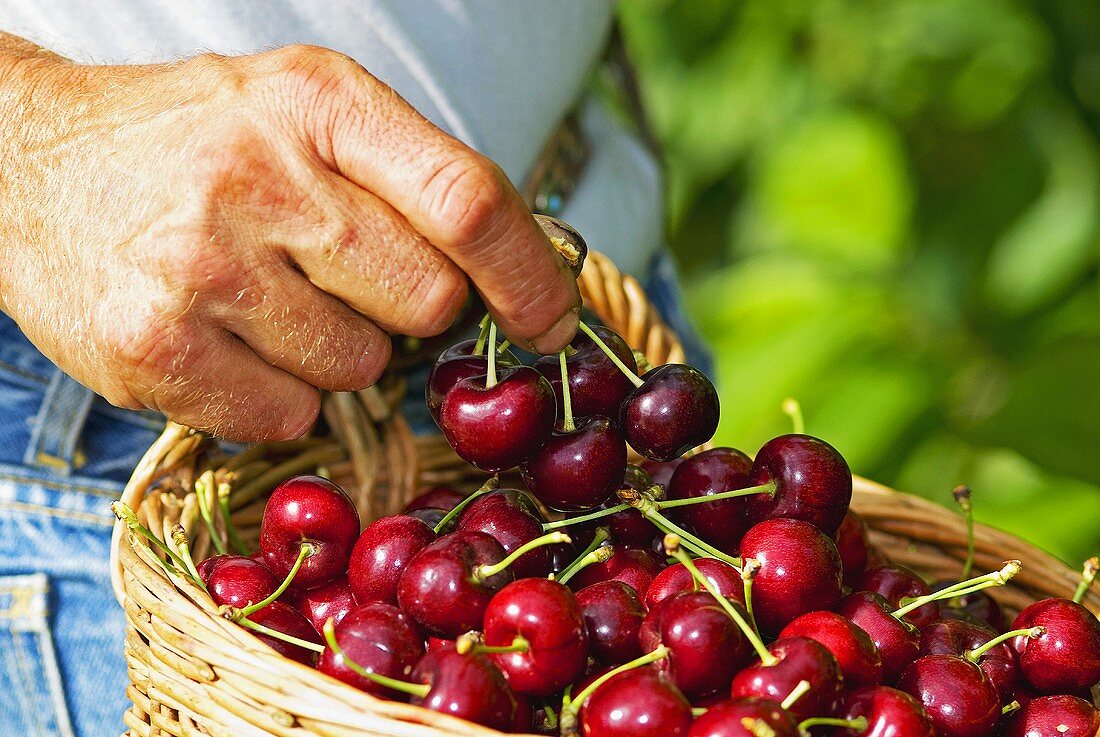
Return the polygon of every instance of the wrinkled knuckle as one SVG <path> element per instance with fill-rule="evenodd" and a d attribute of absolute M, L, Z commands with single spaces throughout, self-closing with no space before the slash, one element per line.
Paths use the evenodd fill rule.
<path fill-rule="evenodd" d="M 440 334 L 453 323 L 466 300 L 468 292 L 468 282 L 461 272 L 447 264 L 437 264 L 432 267 L 423 269 L 411 286 L 409 301 L 413 320 L 405 332 L 415 337 L 426 337 Z"/>
<path fill-rule="evenodd" d="M 494 224 L 509 202 L 510 189 L 502 171 L 488 159 L 471 151 L 460 151 L 446 158 L 431 175 L 425 188 L 424 195 L 427 199 L 426 209 L 452 247 L 462 248 L 477 242 Z"/>
<path fill-rule="evenodd" d="M 292 45 L 273 51 L 272 72 L 277 84 L 286 93 L 295 99 L 308 100 L 314 102 L 330 99 L 332 95 L 346 88 L 349 83 L 363 73 L 363 67 L 345 54 L 322 47 L 307 45 Z"/>

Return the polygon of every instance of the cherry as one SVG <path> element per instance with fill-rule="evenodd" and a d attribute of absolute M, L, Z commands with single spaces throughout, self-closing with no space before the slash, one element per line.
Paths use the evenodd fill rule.
<path fill-rule="evenodd" d="M 898 689 L 910 694 L 923 706 L 938 737 L 983 737 L 992 733 L 1001 716 L 1001 702 L 996 688 L 982 669 L 968 660 L 948 655 L 930 655 L 918 658 L 903 673 L 898 682 Z"/>
<path fill-rule="evenodd" d="M 997 637 L 997 633 L 987 626 L 959 620 L 938 620 L 922 628 L 920 638 L 920 655 L 951 655 L 963 657 Z M 1015 693 L 1018 673 L 1014 654 L 1008 644 L 1002 642 L 981 654 L 980 658 L 967 658 L 977 663 L 989 678 L 998 692 L 1002 704 L 1010 703 Z"/>
<path fill-rule="evenodd" d="M 628 394 L 621 407 L 619 418 L 628 443 L 643 456 L 658 461 L 668 461 L 709 440 L 717 429 L 719 417 L 719 398 L 714 386 L 705 375 L 693 367 L 682 364 L 664 364 L 645 373 L 640 384 Z"/>
<path fill-rule="evenodd" d="M 611 558 L 604 563 L 596 563 L 585 568 L 570 580 L 570 586 L 576 591 L 601 581 L 610 580 L 617 580 L 627 584 L 637 591 L 647 591 L 654 578 L 663 569 L 662 562 L 653 551 L 634 548 L 616 548 Z"/>
<path fill-rule="evenodd" d="M 263 563 L 247 557 L 234 555 L 217 555 L 206 559 L 197 566 L 197 570 L 211 597 L 216 604 L 240 609 L 254 603 L 261 602 L 275 592 L 281 582 Z"/>
<path fill-rule="evenodd" d="M 634 385 L 593 340 L 580 331 L 570 344 L 573 352 L 566 351 L 569 386 L 573 413 L 579 417 L 597 415 L 617 419 L 622 402 Z M 591 329 L 614 353 L 620 361 L 636 375 L 637 365 L 632 349 L 617 333 L 603 326 L 596 326 Z M 562 400 L 562 380 L 558 355 L 539 357 L 532 366 L 549 381 L 558 400 L 559 417 L 564 416 Z"/>
<path fill-rule="evenodd" d="M 1004 615 L 999 604 L 986 591 L 977 591 L 937 602 L 940 619 L 958 619 L 973 623 L 984 624 L 999 632 L 1005 629 L 1005 622 Z M 952 581 L 939 581 L 930 587 L 933 592 L 938 592 L 958 582 Z"/>
<path fill-rule="evenodd" d="M 890 687 L 878 685 L 857 688 L 845 694 L 838 716 L 843 719 L 865 718 L 869 724 L 861 731 L 842 729 L 835 731 L 836 737 L 936 737 L 932 724 L 921 705 L 909 694 Z"/>
<path fill-rule="evenodd" d="M 730 691 L 732 698 L 757 697 L 780 701 L 798 719 L 833 715 L 842 691 L 841 674 L 835 657 L 820 643 L 805 637 L 792 637 L 775 640 L 767 649 L 776 661 L 770 664 L 756 662 L 741 670 L 733 679 Z M 785 702 L 801 681 L 806 681 L 809 687 L 792 705 Z"/>
<path fill-rule="evenodd" d="M 1094 737 L 1100 733 L 1100 711 L 1087 701 L 1078 697 L 1067 695 L 1053 695 L 1033 699 L 1009 716 L 1003 733 L 1005 737 Z"/>
<path fill-rule="evenodd" d="M 314 586 L 336 577 L 347 570 L 349 558 L 360 529 L 359 516 L 352 501 L 341 488 L 329 480 L 314 476 L 296 476 L 281 483 L 274 489 L 265 507 L 261 523 L 259 545 L 269 569 L 280 579 L 285 578 L 294 566 L 304 542 L 310 546 L 310 553 L 303 561 L 294 581 L 295 586 L 303 588 Z"/>
<path fill-rule="evenodd" d="M 283 635 L 316 645 L 316 650 L 309 649 L 261 631 L 252 631 L 256 636 L 283 656 L 307 665 L 313 665 L 321 648 L 321 639 L 318 633 L 306 618 L 299 612 L 283 602 L 276 601 L 250 615 L 247 621 L 251 623 Z"/>
<path fill-rule="evenodd" d="M 867 567 L 870 548 L 866 524 L 861 515 L 849 508 L 838 528 L 835 537 L 835 541 L 842 561 L 843 579 L 845 585 L 854 588 L 855 583 Z"/>
<path fill-rule="evenodd" d="M 429 372 L 425 388 L 425 395 L 427 406 L 433 418 L 438 422 L 440 410 L 444 398 L 457 383 L 466 378 L 484 377 L 488 370 L 488 363 L 486 354 L 474 355 L 478 340 L 470 339 L 458 343 L 444 350 L 436 360 Z M 502 352 L 498 351 L 496 358 L 498 365 L 506 367 L 519 365 L 519 361 L 507 350 Z"/>
<path fill-rule="evenodd" d="M 528 458 L 546 441 L 554 427 L 556 412 L 552 388 L 538 372 L 528 366 L 517 366 L 458 381 L 445 396 L 440 409 L 438 423 L 451 446 L 460 457 L 480 469 L 492 472 L 510 469 Z"/>
<path fill-rule="evenodd" d="M 670 596 L 653 607 L 645 618 L 639 631 L 639 642 L 644 650 L 651 651 L 661 644 L 669 649 L 668 657 L 659 662 L 658 667 L 667 674 L 680 690 L 689 697 L 707 694 L 727 689 L 736 672 L 752 658 L 752 648 L 734 621 L 711 595 L 704 591 L 689 591 Z"/>
<path fill-rule="evenodd" d="M 815 640 L 827 648 L 836 659 L 846 685 L 855 686 L 875 685 L 881 683 L 883 675 L 883 665 L 878 650 L 866 632 L 841 615 L 827 611 L 815 611 L 800 616 L 788 623 L 779 634 L 780 638 L 803 636 Z"/>
<path fill-rule="evenodd" d="M 404 512 L 403 515 L 420 520 L 433 529 L 440 525 L 450 512 L 444 508 L 426 507 L 422 507 Z M 444 531 L 452 531 L 451 528 Z M 450 528 L 451 524 L 446 526 Z"/>
<path fill-rule="evenodd" d="M 893 616 L 891 605 L 879 594 L 872 592 L 856 592 L 843 598 L 835 610 L 865 631 L 877 648 L 883 664 L 883 681 L 892 684 L 897 678 L 919 655 L 919 630 Z"/>
<path fill-rule="evenodd" d="M 852 493 L 852 479 L 849 467 L 839 452 L 825 441 L 804 434 L 788 434 L 771 439 L 759 450 L 753 463 L 751 474 L 751 485 L 775 484 L 772 494 L 762 493 L 747 498 L 749 519 L 755 521 L 783 517 L 803 520 L 816 526 L 829 536 L 835 533 L 847 512 Z"/>
<path fill-rule="evenodd" d="M 653 580 L 645 594 L 645 605 L 651 609 L 664 599 L 681 592 L 697 590 L 696 582 L 690 571 L 680 562 L 663 569 Z M 740 604 L 744 604 L 744 585 L 739 571 L 728 564 L 713 558 L 698 558 L 693 562 L 696 567 L 716 588 L 720 595 L 737 600 Z"/>
<path fill-rule="evenodd" d="M 681 692 L 655 668 L 651 666 L 617 674 L 598 687 L 584 702 L 580 712 L 580 720 L 584 737 L 679 737 L 687 734 L 692 722 L 691 705 Z"/>
<path fill-rule="evenodd" d="M 287 603 L 304 615 L 320 634 L 326 621 L 332 619 L 338 626 L 345 616 L 357 606 L 351 590 L 347 576 L 342 576 L 308 590 L 291 590 L 286 593 Z"/>
<path fill-rule="evenodd" d="M 507 677 L 516 693 L 538 696 L 547 696 L 565 687 L 583 672 L 588 652 L 588 646 L 584 616 L 572 592 L 562 584 L 542 578 L 526 578 L 507 585 L 492 598 L 484 614 L 484 642 L 489 647 L 511 646 L 517 637 L 524 641 L 527 648 L 513 652 L 494 653 L 490 655 Z"/>
<path fill-rule="evenodd" d="M 436 650 L 448 645 L 454 645 L 455 641 L 453 640 L 431 636 L 429 636 L 426 641 L 426 651 L 429 652 Z"/>
<path fill-rule="evenodd" d="M 640 656 L 642 651 L 638 638 L 638 632 L 646 615 L 646 611 L 633 588 L 619 580 L 606 580 L 581 589 L 576 593 L 576 600 L 583 614 L 591 654 L 601 662 L 610 665 L 621 664 Z"/>
<path fill-rule="evenodd" d="M 340 648 L 326 647 L 316 667 L 322 672 L 369 693 L 390 698 L 402 698 L 402 694 L 360 674 L 357 670 L 363 670 L 396 679 L 408 678 L 419 660 L 425 654 L 423 637 L 409 616 L 396 607 L 382 603 L 370 603 L 352 610 L 338 623 L 334 622 L 334 637 Z M 346 664 L 349 659 L 358 665 L 359 669 L 352 669 Z"/>
<path fill-rule="evenodd" d="M 801 734 L 793 716 L 776 701 L 764 698 L 749 697 L 740 699 L 728 700 L 711 707 L 702 715 L 696 719 L 688 732 L 687 737 L 757 737 L 762 734 L 772 737 L 800 737 Z"/>
<path fill-rule="evenodd" d="M 544 504 L 558 511 L 575 512 L 592 510 L 610 499 L 623 482 L 627 455 L 625 441 L 617 428 L 605 417 L 588 417 L 579 421 L 574 429 L 554 432 L 541 448 L 522 467 L 524 481 L 531 490 Z"/>
<path fill-rule="evenodd" d="M 458 523 L 458 530 L 483 532 L 497 540 L 508 554 L 542 534 L 542 525 L 545 521 L 537 505 L 528 493 L 513 489 L 499 489 L 477 497 L 463 511 Z M 516 578 L 533 577 L 544 577 L 552 571 L 549 548 L 539 547 L 525 554 L 515 562 L 512 569 Z"/>
<path fill-rule="evenodd" d="M 664 462 L 647 459 L 642 462 L 640 469 L 644 471 L 649 479 L 639 485 L 638 490 L 642 490 L 652 484 L 657 484 L 666 489 L 678 467 L 687 459 L 678 457 Z"/>
<path fill-rule="evenodd" d="M 1046 632 L 1037 638 L 1018 637 L 1011 643 L 1017 655 L 1021 675 L 1037 691 L 1044 694 L 1068 693 L 1092 688 L 1100 679 L 1100 620 L 1082 605 L 1067 599 L 1049 598 L 1035 603 L 1023 609 L 1013 622 L 1012 630 L 1041 626 Z"/>
<path fill-rule="evenodd" d="M 403 511 L 407 513 L 419 509 L 433 508 L 443 509 L 449 511 L 466 498 L 468 494 L 448 486 L 436 486 L 423 491 L 406 504 Z"/>
<path fill-rule="evenodd" d="M 397 604 L 397 588 L 399 577 L 411 558 L 432 543 L 436 538 L 435 532 L 425 522 L 407 515 L 397 515 L 381 518 L 372 523 L 361 533 L 352 550 L 348 570 L 349 585 L 358 603 L 378 602 Z"/>
<path fill-rule="evenodd" d="M 852 587 L 854 591 L 870 591 L 880 594 L 895 608 L 900 607 L 903 599 L 912 599 L 928 595 L 931 591 L 927 584 L 914 572 L 900 565 L 889 565 L 869 568 Z M 906 621 L 918 627 L 923 627 L 939 618 L 939 606 L 934 602 L 921 606 L 904 616 Z"/>
<path fill-rule="evenodd" d="M 412 680 L 429 686 L 425 694 L 412 696 L 411 702 L 435 711 L 474 722 L 493 729 L 506 730 L 514 725 L 518 702 L 505 676 L 487 656 L 476 652 L 460 654 L 452 643 L 426 654 L 416 665 L 412 674 Z"/>
<path fill-rule="evenodd" d="M 750 475 L 752 461 L 742 452 L 733 448 L 719 447 L 699 453 L 685 460 L 677 467 L 668 484 L 667 493 L 669 499 L 684 499 L 709 496 L 719 492 L 751 486 Z M 737 497 L 677 508 L 672 516 L 685 527 L 730 555 L 737 555 L 741 538 L 750 525 L 746 515 L 746 497 Z"/>
<path fill-rule="evenodd" d="M 760 566 L 753 583 L 753 613 L 762 632 L 776 634 L 788 623 L 800 615 L 810 611 L 833 608 L 841 599 L 841 564 L 839 554 L 833 541 L 811 523 L 793 519 L 777 518 L 760 522 L 748 530 L 741 541 L 741 553 L 744 559 L 755 559 Z"/>

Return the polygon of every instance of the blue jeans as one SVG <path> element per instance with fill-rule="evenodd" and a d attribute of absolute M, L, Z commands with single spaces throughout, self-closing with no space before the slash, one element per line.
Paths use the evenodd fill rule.
<path fill-rule="evenodd" d="M 124 617 L 111 592 L 108 568 L 112 515 L 108 504 L 118 497 L 132 469 L 163 427 L 163 419 L 152 413 L 117 410 L 61 372 L 29 343 L 12 320 L 0 313 L 0 736 L 29 735 L 36 737 L 99 737 L 121 733 L 127 680 L 123 655 Z M 685 340 L 690 362 L 709 372 L 709 358 L 684 320 L 674 271 L 666 256 L 656 257 L 645 287 L 660 311 Z M 410 409 L 422 404 L 420 391 L 411 390 Z"/>

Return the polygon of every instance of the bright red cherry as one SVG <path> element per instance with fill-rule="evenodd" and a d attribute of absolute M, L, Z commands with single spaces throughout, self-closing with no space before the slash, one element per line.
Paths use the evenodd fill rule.
<path fill-rule="evenodd" d="M 756 521 L 775 518 L 793 518 L 811 523 L 828 535 L 834 535 L 848 510 L 852 492 L 852 476 L 847 463 L 838 451 L 826 442 L 811 436 L 799 434 L 790 434 L 777 437 L 767 442 L 755 457 L 751 473 L 751 486 L 774 482 L 776 486 L 774 494 L 759 494 L 747 497 L 749 520 Z"/>
<path fill-rule="evenodd" d="M 599 582 L 577 591 L 576 599 L 584 618 L 591 654 L 603 664 L 616 665 L 635 659 L 643 654 L 638 639 L 638 633 L 647 612 L 633 588 L 617 579 Z"/>
<path fill-rule="evenodd" d="M 575 592 L 603 580 L 619 580 L 638 591 L 646 591 L 656 576 L 663 568 L 662 561 L 653 551 L 633 548 L 616 548 L 610 559 L 587 566 L 567 582 Z"/>
<path fill-rule="evenodd" d="M 852 587 L 867 567 L 870 546 L 866 524 L 861 515 L 849 508 L 842 521 L 835 536 L 835 540 L 842 562 L 844 585 Z"/>
<path fill-rule="evenodd" d="M 843 598 L 835 610 L 866 632 L 876 647 L 883 662 L 883 678 L 885 683 L 894 683 L 897 678 L 919 655 L 919 630 L 892 615 L 893 608 L 882 596 L 873 592 L 856 592 Z"/>
<path fill-rule="evenodd" d="M 938 620 L 922 628 L 920 639 L 921 655 L 953 655 L 957 657 L 965 657 L 967 653 L 977 649 L 996 637 L 997 633 L 988 626 L 959 620 Z M 977 663 L 990 679 L 999 693 L 1003 705 L 1012 700 L 1016 690 L 1018 671 L 1014 654 L 1007 643 L 1001 643 L 982 654 Z"/>
<path fill-rule="evenodd" d="M 900 565 L 892 564 L 867 569 L 852 587 L 854 591 L 870 591 L 880 594 L 895 608 L 902 606 L 902 599 L 921 597 L 931 593 L 930 588 L 916 573 Z M 923 627 L 939 618 L 939 609 L 936 601 L 921 606 L 904 616 L 905 620 L 917 627 Z"/>
<path fill-rule="evenodd" d="M 452 643 L 424 655 L 416 666 L 411 680 L 429 685 L 430 689 L 424 697 L 413 697 L 410 702 L 438 712 L 477 723 L 493 729 L 506 730 L 514 725 L 518 703 L 504 675 L 488 657 L 475 652 L 459 654 Z"/>
<path fill-rule="evenodd" d="M 618 674 L 597 688 L 586 701 L 580 712 L 580 720 L 584 737 L 682 737 L 688 733 L 692 720 L 691 705 L 679 690 L 653 667 L 644 667 Z"/>
<path fill-rule="evenodd" d="M 248 557 L 233 555 L 216 555 L 203 561 L 197 568 L 201 578 L 206 585 L 210 595 L 216 604 L 242 609 L 250 604 L 261 602 L 275 592 L 281 583 L 264 564 Z"/>
<path fill-rule="evenodd" d="M 514 489 L 498 489 L 475 499 L 462 513 L 457 526 L 459 530 L 484 532 L 498 541 L 508 554 L 541 535 L 544 518 L 536 503 L 527 492 Z M 546 547 L 540 547 L 523 554 L 511 567 L 516 578 L 547 576 L 551 570 L 550 550 Z"/>
<path fill-rule="evenodd" d="M 357 601 L 363 604 L 374 601 L 391 604 L 397 604 L 397 586 L 399 577 L 411 558 L 436 540 L 435 532 L 425 522 L 405 514 L 381 518 L 370 524 L 360 535 L 351 553 L 348 571 L 349 584 Z"/>
<path fill-rule="evenodd" d="M 360 532 L 360 519 L 353 503 L 341 488 L 329 480 L 315 476 L 298 476 L 286 480 L 277 486 L 267 502 L 261 523 L 259 545 L 269 569 L 281 580 L 287 576 L 297 560 L 303 543 L 311 546 L 311 552 L 304 560 L 294 580 L 295 587 L 308 588 L 336 577 L 347 570 L 351 550 Z"/>
<path fill-rule="evenodd" d="M 342 576 L 310 589 L 288 591 L 283 595 L 291 606 L 303 614 L 319 633 L 322 632 L 325 622 L 331 618 L 337 626 L 349 612 L 357 607 L 346 576 Z"/>
<path fill-rule="evenodd" d="M 473 355 L 477 340 L 471 339 L 457 343 L 442 352 L 430 370 L 425 387 L 425 397 L 428 408 L 434 419 L 438 422 L 441 405 L 446 394 L 461 380 L 474 377 L 484 377 L 489 366 L 483 348 L 483 355 Z M 498 366 L 507 367 L 519 364 L 514 355 L 506 350 L 497 354 L 496 360 Z"/>
<path fill-rule="evenodd" d="M 992 733 L 1001 716 L 1001 701 L 996 689 L 982 669 L 973 663 L 955 656 L 931 655 L 918 658 L 903 673 L 898 682 L 898 689 L 910 694 L 923 706 L 939 737 L 983 737 Z"/>
<path fill-rule="evenodd" d="M 620 412 L 620 422 L 630 446 L 648 458 L 659 461 L 669 461 L 710 439 L 717 428 L 719 417 L 719 398 L 714 386 L 706 376 L 695 368 L 682 364 L 666 364 L 648 371 L 643 377 L 643 384 L 631 391 L 623 402 Z"/>
<path fill-rule="evenodd" d="M 1011 643 L 1017 654 L 1021 675 L 1037 691 L 1044 694 L 1070 693 L 1091 688 L 1100 680 L 1100 620 L 1085 607 L 1068 599 L 1050 598 L 1035 603 L 1022 610 L 1013 623 L 1012 630 L 1041 626 L 1047 631 L 1037 638 L 1017 637 Z"/>
<path fill-rule="evenodd" d="M 423 636 L 410 618 L 398 608 L 384 603 L 371 603 L 350 611 L 340 623 L 335 624 L 335 638 L 342 655 L 327 647 L 321 655 L 317 667 L 320 671 L 369 693 L 404 700 L 404 695 L 359 674 L 347 665 L 347 658 L 368 672 L 400 680 L 408 679 L 417 663 L 425 653 Z"/>
<path fill-rule="evenodd" d="M 662 600 L 675 594 L 686 591 L 693 591 L 698 588 L 690 571 L 681 563 L 675 563 L 661 571 L 653 580 L 645 594 L 645 605 L 651 609 Z M 699 558 L 694 561 L 694 565 L 704 577 L 712 583 L 720 594 L 744 604 L 744 583 L 739 572 L 727 563 L 714 558 Z"/>
<path fill-rule="evenodd" d="M 448 486 L 436 486 L 423 491 L 406 504 L 403 511 L 407 513 L 418 509 L 437 508 L 449 511 L 466 498 L 469 494 Z"/>
<path fill-rule="evenodd" d="M 1100 732 L 1100 711 L 1084 699 L 1067 695 L 1054 695 L 1033 699 L 1007 718 L 1003 737 L 1096 737 Z"/>
<path fill-rule="evenodd" d="M 592 339 L 582 332 L 578 332 L 570 346 L 576 351 L 566 357 L 573 415 L 583 417 L 597 415 L 618 420 L 619 409 L 625 397 L 633 388 L 633 384 Z M 558 355 L 542 356 L 534 362 L 533 367 L 546 378 L 551 385 L 557 398 L 559 417 L 563 417 L 561 373 Z M 604 326 L 593 326 L 593 330 L 627 367 L 636 372 L 637 366 L 633 351 L 619 335 Z"/>
<path fill-rule="evenodd" d="M 548 440 L 522 467 L 524 481 L 532 492 L 545 504 L 555 510 L 566 512 L 578 512 L 592 510 L 609 500 L 623 482 L 627 456 L 625 440 L 619 430 L 605 417 L 587 417 L 577 421 L 575 429 L 553 432 Z"/>
<path fill-rule="evenodd" d="M 876 685 L 882 682 L 883 664 L 877 648 L 865 632 L 845 617 L 830 611 L 817 611 L 805 614 L 793 620 L 778 634 L 780 638 L 801 636 L 815 640 L 827 648 L 836 659 L 842 673 L 845 685 L 854 686 Z"/>
<path fill-rule="evenodd" d="M 248 619 L 255 623 L 284 634 L 319 645 L 323 644 L 320 635 L 303 615 L 283 602 L 276 601 L 250 615 Z M 254 635 L 285 657 L 307 665 L 313 665 L 317 658 L 316 652 L 265 634 L 253 632 Z"/>
<path fill-rule="evenodd" d="M 860 687 L 845 694 L 838 718 L 849 720 L 864 717 L 868 723 L 867 728 L 860 732 L 848 729 L 837 729 L 834 737 L 936 737 L 932 724 L 921 705 L 910 695 L 896 689 L 880 685 Z"/>
<path fill-rule="evenodd" d="M 742 452 L 732 448 L 720 447 L 704 451 L 684 460 L 676 469 L 667 486 L 667 499 L 686 499 L 707 496 L 722 492 L 751 486 L 750 475 L 752 460 Z M 683 526 L 730 555 L 737 555 L 741 538 L 750 526 L 746 511 L 746 497 L 735 497 L 719 501 L 702 503 L 672 509 L 672 514 Z"/>
<path fill-rule="evenodd" d="M 798 726 L 792 715 L 777 702 L 770 699 L 752 697 L 724 701 L 708 708 L 706 712 L 697 718 L 688 732 L 687 737 L 757 737 L 762 734 L 777 737 L 800 737 Z"/>
<path fill-rule="evenodd" d="M 761 564 L 753 583 L 754 616 L 762 632 L 776 635 L 788 622 L 809 611 L 833 608 L 841 599 L 841 561 L 834 542 L 812 524 L 794 519 L 776 518 L 760 522 L 748 530 L 741 542 L 742 557 L 756 559 Z"/>
<path fill-rule="evenodd" d="M 799 720 L 817 716 L 832 716 L 839 701 L 842 690 L 842 679 L 836 659 L 823 645 L 806 637 L 792 637 L 775 640 L 767 649 L 779 662 L 768 665 L 758 661 L 741 670 L 733 679 L 730 691 L 732 698 L 757 697 L 771 699 L 782 703 L 802 680 L 809 682 L 809 689 L 788 710 Z"/>

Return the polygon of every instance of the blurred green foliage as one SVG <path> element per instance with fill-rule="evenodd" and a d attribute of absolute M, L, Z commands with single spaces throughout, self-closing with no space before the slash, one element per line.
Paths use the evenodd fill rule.
<path fill-rule="evenodd" d="M 838 446 L 856 472 L 950 504 L 950 488 L 961 481 L 973 485 L 977 518 L 1023 535 L 1073 564 L 1100 550 L 1100 5 L 1092 0 L 741 0 L 623 0 L 619 10 L 627 49 L 638 70 L 643 99 L 667 159 L 671 244 L 687 280 L 692 314 L 715 350 L 724 413 L 717 441 L 751 450 L 790 426 L 778 408 L 786 395 L 802 400 L 809 430 Z"/>

